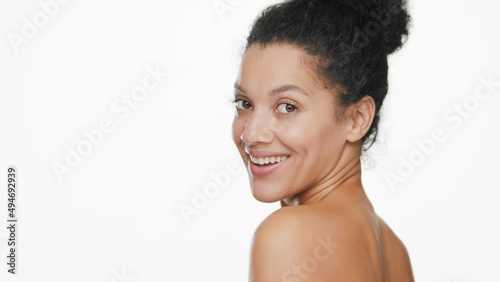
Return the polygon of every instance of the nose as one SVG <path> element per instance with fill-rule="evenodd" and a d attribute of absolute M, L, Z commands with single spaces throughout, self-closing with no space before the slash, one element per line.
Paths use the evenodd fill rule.
<path fill-rule="evenodd" d="M 245 124 L 245 127 L 240 138 L 243 142 L 247 144 L 270 143 L 274 140 L 274 134 L 270 125 L 271 118 L 265 113 L 261 113 L 254 111 L 249 117 Z"/>

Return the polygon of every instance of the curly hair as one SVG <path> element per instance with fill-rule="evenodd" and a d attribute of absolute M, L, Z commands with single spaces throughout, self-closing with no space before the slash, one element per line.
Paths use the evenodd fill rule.
<path fill-rule="evenodd" d="M 316 71 L 326 88 L 335 88 L 338 92 L 336 99 L 338 105 L 346 107 L 360 100 L 363 96 L 368 95 L 373 98 L 376 108 L 374 119 L 369 130 L 362 139 L 365 150 L 369 149 L 376 139 L 381 107 L 388 90 L 388 69 L 387 56 L 402 47 L 409 33 L 409 24 L 411 20 L 407 10 L 406 0 L 291 0 L 273 5 L 264 10 L 254 23 L 247 40 L 246 50 L 255 43 L 264 46 L 268 44 L 290 44 L 303 50 L 313 57 Z"/>

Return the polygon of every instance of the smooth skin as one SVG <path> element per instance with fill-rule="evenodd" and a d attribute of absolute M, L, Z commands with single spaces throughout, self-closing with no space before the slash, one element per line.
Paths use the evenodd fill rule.
<path fill-rule="evenodd" d="M 396 282 L 414 281 L 408 254 L 403 244 L 385 223 L 376 214 L 362 187 L 360 158 L 362 145 L 361 140 L 368 130 L 374 117 L 375 107 L 373 99 L 366 96 L 355 104 L 343 109 L 335 103 L 336 90 L 325 86 L 315 72 L 311 64 L 312 58 L 300 48 L 286 44 L 272 44 L 267 46 L 251 45 L 246 52 L 235 85 L 235 97 L 236 111 L 233 123 L 233 138 L 248 171 L 253 197 L 262 202 L 281 201 L 282 207 L 264 220 L 255 232 L 251 252 L 250 281 L 265 282 L 289 281 Z M 250 169 L 250 152 L 271 152 L 288 157 L 286 161 L 272 173 L 264 175 L 254 175 Z"/>

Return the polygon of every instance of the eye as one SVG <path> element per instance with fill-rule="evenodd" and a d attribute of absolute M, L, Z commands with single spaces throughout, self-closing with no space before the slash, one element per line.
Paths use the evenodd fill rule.
<path fill-rule="evenodd" d="M 280 114 L 287 114 L 295 112 L 297 110 L 297 106 L 294 105 L 289 103 L 282 103 L 278 105 L 277 109 Z"/>
<path fill-rule="evenodd" d="M 247 109 L 251 109 L 252 107 L 252 106 L 249 101 L 242 99 L 235 99 L 234 102 L 236 105 L 237 109 L 243 109 L 241 110 Z"/>

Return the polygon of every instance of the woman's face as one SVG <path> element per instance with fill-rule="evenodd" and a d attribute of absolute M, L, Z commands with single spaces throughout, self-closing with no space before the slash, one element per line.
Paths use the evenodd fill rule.
<path fill-rule="evenodd" d="M 337 122 L 335 116 L 334 97 L 331 89 L 325 89 L 308 62 L 310 61 L 307 53 L 290 45 L 281 45 L 273 44 L 263 47 L 254 44 L 248 49 L 243 59 L 235 85 L 235 97 L 236 111 L 233 123 L 233 138 L 247 167 L 253 196 L 258 200 L 264 202 L 273 202 L 283 200 L 293 202 L 301 195 L 314 194 L 316 190 L 328 186 L 329 182 L 338 171 L 337 165 L 341 157 L 346 142 L 347 126 L 341 122 Z"/>

